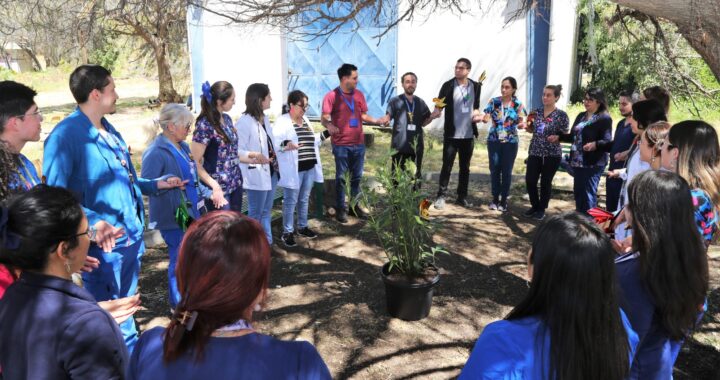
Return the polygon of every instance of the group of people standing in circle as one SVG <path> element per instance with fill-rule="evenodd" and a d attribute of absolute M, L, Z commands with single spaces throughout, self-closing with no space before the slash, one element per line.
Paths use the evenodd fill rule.
<path fill-rule="evenodd" d="M 585 92 L 584 110 L 570 127 L 568 115 L 556 107 L 563 88 L 551 84 L 543 89 L 542 106 L 528 113 L 516 95 L 517 81 L 509 76 L 501 81 L 500 94 L 480 109 L 481 82 L 468 79 L 471 63 L 463 57 L 455 64 L 455 76 L 442 85 L 433 109 L 414 93 L 419 79 L 412 71 L 402 76 L 403 93 L 389 100 L 385 115 L 370 117 L 364 95 L 358 88 L 358 67 L 344 63 L 338 70 L 339 86 L 324 96 L 322 107 L 323 132 L 315 133 L 306 115 L 309 97 L 298 89 L 289 93 L 283 114 L 271 123 L 266 113 L 273 101 L 267 84 L 254 83 L 245 90 L 245 110 L 236 122 L 227 114 L 235 104 L 235 89 L 226 81 L 203 84 L 200 115 L 195 118 L 183 104 L 165 104 L 156 122 L 161 130 L 143 154 L 140 175 L 136 173 L 127 143 L 105 116 L 114 113 L 117 96 L 111 72 L 98 65 L 81 65 L 70 75 L 70 89 L 79 107 L 55 127 L 44 143 L 42 178 L 21 151 L 26 143 L 39 140 L 42 114 L 35 103 L 33 89 L 12 81 L 0 82 L 0 197 L 0 291 L 0 349 L 0 369 L 6 378 L 78 377 L 106 378 L 119 377 L 139 378 L 217 376 L 260 374 L 264 377 L 330 378 L 329 371 L 315 348 L 308 343 L 284 342 L 256 332 L 252 323 L 253 313 L 262 309 L 266 298 L 272 237 L 270 222 L 276 186 L 283 188 L 282 244 L 294 247 L 296 236 L 311 239 L 318 235 L 308 226 L 308 202 L 313 183 L 323 181 L 319 145 L 331 138 L 336 171 L 336 220 L 345 224 L 347 216 L 364 217 L 361 208 L 346 207 L 345 176 L 350 177 L 350 197 L 358 197 L 365 159 L 363 123 L 392 124 L 392 169 L 414 160 L 420 179 L 423 155 L 423 127 L 444 115 L 443 160 L 435 208 L 444 209 L 452 165 L 459 155 L 458 205 L 472 207 L 468 194 L 469 170 L 480 121 L 490 123 L 487 140 L 491 177 L 491 210 L 507 211 L 513 167 L 518 151 L 520 129 L 532 133 L 525 179 L 531 207 L 524 215 L 543 220 L 551 197 L 553 176 L 561 165 L 574 177 L 575 212 L 547 217 L 535 233 L 528 259 L 529 292 L 504 320 L 487 326 L 460 377 L 483 375 L 607 379 L 668 377 L 681 346 L 705 311 L 708 286 L 707 248 L 717 235 L 720 200 L 720 147 L 716 130 L 702 120 L 668 124 L 669 95 L 656 87 L 644 91 L 644 101 L 631 93 L 620 94 L 621 121 L 613 139 L 605 95 L 597 88 Z M 146 221 L 142 194 L 150 196 L 148 226 L 159 230 L 169 249 L 169 297 L 173 316 L 169 325 L 138 335 L 133 317 L 140 304 L 137 288 Z M 612 230 L 603 231 L 587 217 L 587 211 L 597 206 L 597 186 L 609 162 L 607 208 L 617 214 Z M 71 284 L 76 273 L 81 273 L 84 289 Z M 570 142 L 569 154 L 563 158 L 561 142 Z M 240 214 L 246 198 L 248 217 Z"/>

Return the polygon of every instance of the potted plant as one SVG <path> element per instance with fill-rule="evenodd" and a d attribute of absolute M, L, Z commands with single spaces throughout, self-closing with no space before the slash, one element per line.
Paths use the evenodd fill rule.
<path fill-rule="evenodd" d="M 424 197 L 414 176 L 415 168 L 409 160 L 406 169 L 397 168 L 393 174 L 388 166 L 378 168 L 375 179 L 378 184 L 372 188 L 365 186 L 361 195 L 355 202 L 359 202 L 369 211 L 365 229 L 375 236 L 383 249 L 388 261 L 381 269 L 381 276 L 385 284 L 387 308 L 390 315 L 405 320 L 418 320 L 426 317 L 429 313 L 432 301 L 433 290 L 439 279 L 438 269 L 435 265 L 435 255 L 440 252 L 447 253 L 442 248 L 433 244 L 432 236 L 436 226 L 429 218 L 429 201 Z"/>

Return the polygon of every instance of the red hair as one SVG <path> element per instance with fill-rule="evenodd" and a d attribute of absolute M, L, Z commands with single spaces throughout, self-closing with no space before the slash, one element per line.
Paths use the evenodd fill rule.
<path fill-rule="evenodd" d="M 185 331 L 185 327 L 174 317 L 167 328 L 164 343 L 164 362 L 173 361 L 187 351 L 192 350 L 197 360 L 201 360 L 204 347 L 213 332 L 217 329 L 241 319 L 250 321 L 256 299 L 263 300 L 269 280 L 270 250 L 264 231 L 258 222 L 237 212 L 231 211 L 216 211 L 205 215 L 192 224 L 185 234 L 180 248 L 176 272 L 179 290 L 182 298 L 175 312 L 176 316 L 184 312 L 197 312 L 197 318 L 191 331 Z"/>

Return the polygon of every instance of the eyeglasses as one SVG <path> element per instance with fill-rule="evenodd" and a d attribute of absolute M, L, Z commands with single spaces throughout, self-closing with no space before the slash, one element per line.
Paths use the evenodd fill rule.
<path fill-rule="evenodd" d="M 301 105 L 303 104 L 294 104 L 294 106 L 302 108 L 305 112 L 306 111 L 309 109 L 309 104 Z"/>
<path fill-rule="evenodd" d="M 465 70 L 469 69 L 465 66 L 455 66 L 455 68 L 453 68 L 457 71 L 458 70 Z"/>
<path fill-rule="evenodd" d="M 583 100 L 583 102 L 591 102 L 596 100 L 588 97 L 585 97 Z"/>
<path fill-rule="evenodd" d="M 18 118 L 23 119 L 27 116 L 35 116 L 41 119 L 42 119 L 42 111 L 38 109 L 35 112 L 27 114 L 15 115 L 14 116 Z"/>
<path fill-rule="evenodd" d="M 97 234 L 97 230 L 92 227 L 89 226 L 86 231 L 78 234 L 74 235 L 74 237 L 79 237 L 83 235 L 87 235 L 90 240 L 91 241 L 95 241 L 96 236 Z"/>

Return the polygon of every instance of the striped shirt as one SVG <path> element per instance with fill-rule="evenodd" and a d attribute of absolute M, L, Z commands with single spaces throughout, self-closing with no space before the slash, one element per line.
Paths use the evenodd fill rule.
<path fill-rule="evenodd" d="M 315 154 L 315 139 L 314 132 L 304 120 L 302 125 L 293 124 L 298 138 L 299 147 L 298 152 L 298 172 L 306 171 L 314 168 L 317 162 Z"/>

